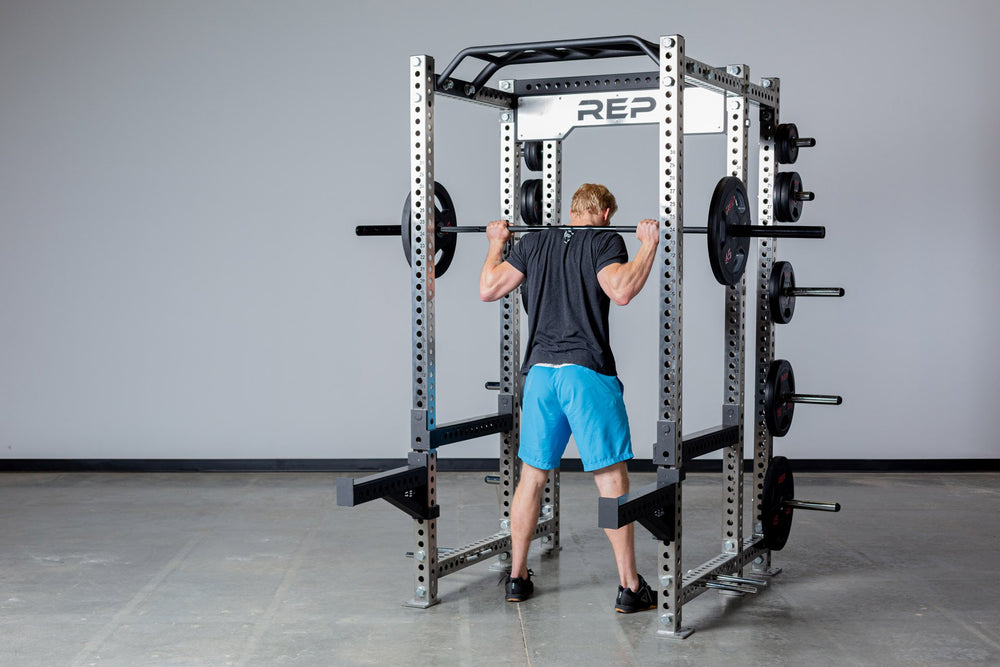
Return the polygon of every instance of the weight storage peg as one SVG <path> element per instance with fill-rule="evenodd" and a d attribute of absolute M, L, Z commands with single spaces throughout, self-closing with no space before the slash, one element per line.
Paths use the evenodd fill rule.
<path fill-rule="evenodd" d="M 768 429 L 773 436 L 780 437 L 785 436 L 790 428 L 794 413 L 794 404 L 799 403 L 825 405 L 841 405 L 843 401 L 842 396 L 830 395 L 801 394 L 795 393 L 795 380 L 790 361 L 778 359 L 771 362 L 764 384 L 764 415 Z"/>
<path fill-rule="evenodd" d="M 794 499 L 794 481 L 791 467 L 787 458 L 780 456 L 774 456 L 765 473 L 761 496 L 761 529 L 764 545 L 774 551 L 780 550 L 785 546 L 790 532 L 794 509 L 834 512 L 839 512 L 841 508 L 839 503 Z"/>
<path fill-rule="evenodd" d="M 813 192 L 803 192 L 801 178 L 797 172 L 782 172 L 777 174 L 774 194 L 775 216 L 778 221 L 785 222 L 796 222 L 802 214 L 802 202 L 814 200 L 815 196 Z"/>
<path fill-rule="evenodd" d="M 814 138 L 800 138 L 798 132 L 797 126 L 793 123 L 778 125 L 775 134 L 775 149 L 777 160 L 780 164 L 792 164 L 797 160 L 798 154 L 799 147 L 813 147 L 817 144 Z"/>
<path fill-rule="evenodd" d="M 732 286 L 738 283 L 745 270 L 751 238 L 825 238 L 825 227 L 817 226 L 782 227 L 750 225 L 751 218 L 745 186 L 737 177 L 725 177 L 719 181 L 709 206 L 708 223 L 707 227 L 684 227 L 683 233 L 706 234 L 708 252 L 714 275 L 720 284 Z M 441 277 L 453 258 L 456 244 L 446 241 L 458 233 L 485 233 L 487 226 L 457 226 L 453 202 L 441 183 L 435 183 L 435 249 L 442 254 L 437 261 L 435 275 Z M 637 226 L 541 226 L 542 188 L 541 179 L 532 179 L 523 183 L 521 196 L 522 214 L 526 222 L 539 223 L 526 226 L 509 225 L 508 229 L 513 232 L 530 232 L 548 229 L 570 230 L 596 233 L 603 232 L 636 232 Z M 409 263 L 410 257 L 410 201 L 409 196 L 404 205 L 401 225 L 360 225 L 354 230 L 357 236 L 402 236 L 404 253 Z"/>
<path fill-rule="evenodd" d="M 826 287 L 796 287 L 794 274 L 791 263 L 786 261 L 779 261 L 774 264 L 767 283 L 767 296 L 772 319 L 775 323 L 782 324 L 790 322 L 794 313 L 796 298 L 800 296 L 813 297 L 843 297 L 845 293 L 844 288 Z"/>

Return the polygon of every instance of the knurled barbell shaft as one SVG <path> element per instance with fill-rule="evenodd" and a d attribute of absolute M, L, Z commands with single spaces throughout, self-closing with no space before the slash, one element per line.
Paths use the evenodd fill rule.
<path fill-rule="evenodd" d="M 834 512 L 839 512 L 841 508 L 840 504 L 835 502 L 826 502 L 805 500 L 793 499 L 787 499 L 782 501 L 782 506 L 798 509 L 817 511 Z"/>
<path fill-rule="evenodd" d="M 787 288 L 781 291 L 783 296 L 808 297 L 842 297 L 846 294 L 844 288 L 822 287 L 797 287 L 795 288 Z"/>
<path fill-rule="evenodd" d="M 806 226 L 788 227 L 741 225 L 733 225 L 728 228 L 727 233 L 735 237 L 766 238 L 825 238 L 825 226 Z M 508 230 L 512 232 L 532 232 L 547 229 L 572 230 L 588 230 L 622 232 L 636 232 L 637 226 L 515 226 L 509 225 Z M 356 236 L 399 236 L 402 228 L 398 225 L 363 225 L 355 227 Z M 487 228 L 483 226 L 441 226 L 436 231 L 444 233 L 485 233 Z M 685 227 L 683 232 L 693 234 L 707 234 L 707 227 Z"/>
<path fill-rule="evenodd" d="M 832 405 L 841 405 L 843 401 L 842 396 L 789 393 L 790 394 L 784 394 L 779 398 L 783 402 L 787 402 L 803 404 Z"/>

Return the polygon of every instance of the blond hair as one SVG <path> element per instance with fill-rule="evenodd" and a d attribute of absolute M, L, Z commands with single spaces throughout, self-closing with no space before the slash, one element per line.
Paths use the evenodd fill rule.
<path fill-rule="evenodd" d="M 610 211 L 609 220 L 618 209 L 615 197 L 604 185 L 585 183 L 578 188 L 572 198 L 570 210 L 574 213 L 581 213 L 586 212 L 601 213 L 606 209 Z"/>

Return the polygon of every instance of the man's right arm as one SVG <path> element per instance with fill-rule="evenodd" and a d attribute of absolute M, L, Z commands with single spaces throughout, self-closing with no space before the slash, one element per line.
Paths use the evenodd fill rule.
<path fill-rule="evenodd" d="M 489 249 L 480 275 L 480 296 L 482 301 L 490 302 L 500 299 L 518 286 L 523 282 L 525 275 L 509 263 L 503 260 L 503 248 L 512 237 L 511 233 L 507 228 L 507 222 L 502 220 L 489 223 L 487 230 L 487 237 L 489 241 Z"/>

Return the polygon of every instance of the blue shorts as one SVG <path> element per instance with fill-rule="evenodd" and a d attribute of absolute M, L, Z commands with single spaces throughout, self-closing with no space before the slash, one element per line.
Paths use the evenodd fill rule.
<path fill-rule="evenodd" d="M 623 386 L 617 377 L 604 375 L 580 365 L 568 365 L 555 368 L 535 365 L 530 368 L 523 392 L 519 459 L 541 471 L 558 468 L 571 433 L 574 437 L 585 471 L 593 471 L 633 458 L 629 426 L 623 396 Z"/>

